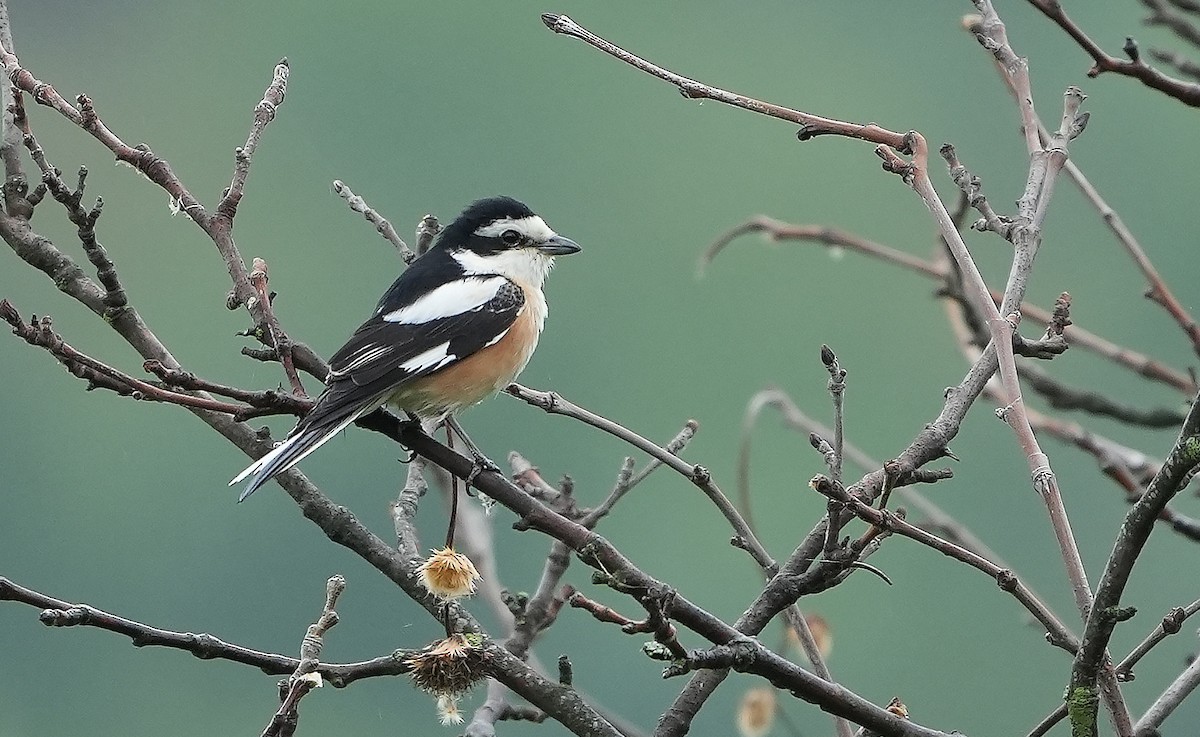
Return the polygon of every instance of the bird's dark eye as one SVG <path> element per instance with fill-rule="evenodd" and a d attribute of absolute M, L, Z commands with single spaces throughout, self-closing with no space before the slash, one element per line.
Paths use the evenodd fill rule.
<path fill-rule="evenodd" d="M 501 241 L 508 246 L 516 246 L 521 242 L 522 238 L 521 234 L 518 231 L 510 229 L 503 232 L 500 236 Z"/>

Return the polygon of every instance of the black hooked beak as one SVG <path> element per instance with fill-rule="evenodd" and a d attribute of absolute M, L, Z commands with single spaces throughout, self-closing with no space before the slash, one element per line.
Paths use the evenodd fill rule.
<path fill-rule="evenodd" d="M 567 255 L 579 252 L 581 248 L 577 243 L 570 239 L 560 235 L 556 235 L 535 247 L 542 253 L 551 256 Z"/>

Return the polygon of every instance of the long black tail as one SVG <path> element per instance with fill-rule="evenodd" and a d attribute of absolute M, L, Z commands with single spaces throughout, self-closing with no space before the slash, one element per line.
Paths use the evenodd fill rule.
<path fill-rule="evenodd" d="M 251 477 L 239 497 L 239 502 L 243 501 L 276 475 L 289 469 L 364 414 L 373 410 L 382 404 L 384 396 L 373 397 L 366 401 L 347 402 L 335 388 L 323 394 L 306 417 L 301 420 L 284 441 L 249 466 L 230 481 L 231 486 Z"/>

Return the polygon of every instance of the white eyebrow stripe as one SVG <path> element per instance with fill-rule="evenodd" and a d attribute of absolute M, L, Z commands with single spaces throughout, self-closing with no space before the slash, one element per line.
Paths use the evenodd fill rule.
<path fill-rule="evenodd" d="M 474 235 L 482 237 L 495 237 L 507 230 L 514 230 L 536 242 L 543 242 L 553 237 L 557 234 L 550 228 L 540 216 L 534 215 L 522 218 L 503 218 L 482 226 L 475 230 Z"/>
<path fill-rule="evenodd" d="M 493 299 L 509 280 L 499 276 L 491 276 L 486 278 L 470 277 L 460 279 L 441 285 L 419 298 L 411 304 L 384 314 L 382 319 L 388 322 L 408 324 L 419 324 L 463 314 L 479 308 Z"/>
<path fill-rule="evenodd" d="M 412 373 L 439 368 L 458 357 L 449 353 L 450 342 L 448 341 L 422 352 L 400 365 L 400 369 Z"/>

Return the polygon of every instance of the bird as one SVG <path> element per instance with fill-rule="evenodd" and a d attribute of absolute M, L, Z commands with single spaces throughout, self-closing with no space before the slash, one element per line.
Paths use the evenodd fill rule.
<path fill-rule="evenodd" d="M 382 296 L 373 313 L 330 359 L 326 387 L 311 409 L 277 446 L 246 468 L 230 482 L 231 486 L 249 478 L 239 497 L 239 503 L 279 473 L 291 468 L 357 419 L 386 404 L 405 412 L 428 427 L 498 393 L 523 371 L 534 351 L 549 311 L 542 287 L 556 257 L 580 252 L 578 243 L 555 232 L 525 204 L 505 195 L 476 200 L 440 232 L 428 251 L 413 261 Z M 484 458 L 468 440 L 478 462 Z"/>

